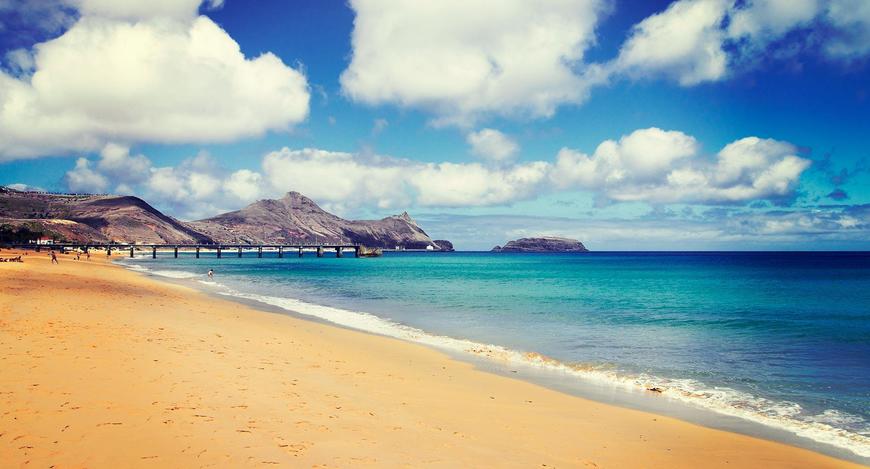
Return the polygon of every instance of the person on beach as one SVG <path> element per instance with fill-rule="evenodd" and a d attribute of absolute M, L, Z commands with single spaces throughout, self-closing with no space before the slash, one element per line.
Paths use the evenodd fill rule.
<path fill-rule="evenodd" d="M 50 252 L 51 262 L 53 264 L 59 264 L 58 260 L 56 256 L 56 254 L 53 250 Z"/>
<path fill-rule="evenodd" d="M 213 269 L 209 269 L 208 273 L 207 274 L 209 279 L 213 281 L 214 273 Z"/>

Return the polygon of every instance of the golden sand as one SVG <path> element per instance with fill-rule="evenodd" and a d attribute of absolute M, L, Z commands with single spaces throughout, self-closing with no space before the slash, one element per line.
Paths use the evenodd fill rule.
<path fill-rule="evenodd" d="M 360 467 L 743 467 L 844 468 L 861 466 L 783 444 L 707 428 L 666 417 L 585 400 L 511 378 L 489 374 L 423 346 L 265 312 L 213 298 L 184 287 L 160 283 L 108 263 L 98 254 L 90 262 L 60 255 L 60 265 L 50 265 L 46 254 L 29 254 L 23 264 L 0 263 L 0 467 Z"/>

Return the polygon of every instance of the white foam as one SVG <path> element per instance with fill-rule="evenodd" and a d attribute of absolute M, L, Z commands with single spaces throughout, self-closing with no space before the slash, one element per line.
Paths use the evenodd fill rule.
<path fill-rule="evenodd" d="M 861 417 L 833 410 L 827 410 L 817 415 L 803 415 L 803 408 L 797 403 L 771 400 L 726 387 L 712 387 L 693 379 L 672 379 L 643 374 L 631 375 L 596 366 L 565 363 L 539 354 L 517 351 L 500 346 L 432 334 L 367 313 L 308 303 L 297 299 L 257 295 L 231 291 L 220 294 L 252 300 L 362 331 L 398 338 L 456 352 L 466 353 L 504 363 L 531 366 L 587 380 L 619 387 L 632 392 L 646 392 L 651 388 L 658 388 L 663 396 L 695 406 L 788 431 L 800 436 L 848 450 L 862 457 L 870 457 L 870 434 L 864 424 L 857 433 L 835 425 L 846 424 L 853 426 L 865 422 Z"/>
<path fill-rule="evenodd" d="M 148 273 L 155 275 L 169 278 L 178 279 L 185 279 L 198 278 L 206 275 L 203 273 L 196 273 L 184 271 L 166 270 L 153 270 Z"/>

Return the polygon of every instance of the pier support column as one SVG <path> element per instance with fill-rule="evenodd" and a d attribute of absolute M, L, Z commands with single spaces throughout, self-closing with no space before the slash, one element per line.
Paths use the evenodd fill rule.
<path fill-rule="evenodd" d="M 339 258 L 343 257 L 342 247 L 337 247 L 336 250 L 336 257 Z"/>
<path fill-rule="evenodd" d="M 195 249 L 195 255 L 196 259 L 199 259 L 200 257 L 200 247 L 197 246 Z"/>
<path fill-rule="evenodd" d="M 178 248 L 176 245 L 174 248 L 174 258 L 178 258 Z"/>
<path fill-rule="evenodd" d="M 107 246 L 107 256 L 111 256 L 112 254 L 112 250 L 111 246 Z"/>
<path fill-rule="evenodd" d="M 41 245 L 37 243 L 35 249 L 36 252 L 41 252 Z"/>
<path fill-rule="evenodd" d="M 278 256 L 279 258 L 283 258 L 284 257 L 283 246 L 279 246 L 278 249 Z"/>
<path fill-rule="evenodd" d="M 298 249 L 298 257 L 301 258 L 303 257 L 303 248 L 300 246 Z"/>
<path fill-rule="evenodd" d="M 361 247 L 359 246 L 355 246 L 354 251 L 354 257 L 358 258 L 360 257 Z"/>
<path fill-rule="evenodd" d="M 324 255 L 324 250 L 322 246 L 319 246 L 317 249 L 317 256 L 318 258 L 322 258 Z"/>
<path fill-rule="evenodd" d="M 259 248 L 258 246 L 258 258 L 262 258 L 263 256 L 263 249 L 261 245 Z"/>
<path fill-rule="evenodd" d="M 241 258 L 242 256 L 242 247 L 238 247 L 238 258 Z"/>
<path fill-rule="evenodd" d="M 218 247 L 217 250 L 217 258 L 220 259 L 222 255 L 221 248 L 222 247 Z"/>
<path fill-rule="evenodd" d="M 129 252 L 129 257 L 132 258 L 134 257 L 134 248 L 135 247 L 131 246 Z"/>
<path fill-rule="evenodd" d="M 152 259 L 156 259 L 157 255 L 157 248 L 156 246 L 152 246 Z"/>

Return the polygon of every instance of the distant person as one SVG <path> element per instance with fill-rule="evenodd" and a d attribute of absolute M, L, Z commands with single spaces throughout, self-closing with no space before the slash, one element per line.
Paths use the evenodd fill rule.
<path fill-rule="evenodd" d="M 50 252 L 51 262 L 53 264 L 59 264 L 56 254 L 53 250 Z"/>
<path fill-rule="evenodd" d="M 213 269 L 209 269 L 208 273 L 207 274 L 209 279 L 212 280 L 213 280 L 214 276 L 214 272 Z"/>
<path fill-rule="evenodd" d="M 76 261 L 80 260 L 80 253 L 78 252 L 77 251 L 75 259 Z"/>
<path fill-rule="evenodd" d="M 90 257 L 90 252 L 88 251 L 86 251 L 86 257 L 89 261 Z"/>

